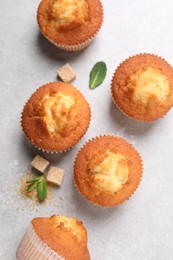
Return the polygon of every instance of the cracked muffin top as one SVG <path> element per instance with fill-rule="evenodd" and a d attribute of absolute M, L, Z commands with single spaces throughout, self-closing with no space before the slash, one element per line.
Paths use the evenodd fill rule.
<path fill-rule="evenodd" d="M 90 260 L 89 252 L 87 246 L 87 233 L 85 228 L 81 222 L 75 218 L 69 218 L 64 216 L 56 215 L 51 216 L 53 217 L 47 218 L 40 217 L 32 220 L 32 225 L 35 231 L 39 237 L 46 245 L 59 254 L 65 259 L 69 260 L 73 259 L 84 260 Z"/>
<path fill-rule="evenodd" d="M 66 46 L 77 45 L 82 43 L 92 38 L 97 33 L 100 28 L 102 24 L 103 18 L 103 9 L 100 0 L 42 0 L 38 8 L 37 16 L 37 20 L 41 31 L 44 36 L 53 43 L 59 47 Z"/>
<path fill-rule="evenodd" d="M 154 121 L 164 116 L 169 110 L 173 105 L 173 70 L 171 66 L 163 59 L 155 55 L 149 54 L 140 54 L 129 58 L 120 64 L 113 77 L 111 89 L 113 99 L 115 103 L 121 111 L 128 116 L 139 121 Z"/>
<path fill-rule="evenodd" d="M 87 142 L 84 146 L 79 152 L 75 161 L 74 166 L 74 177 L 75 183 L 80 193 L 86 197 L 90 201 L 94 203 L 102 206 L 113 207 L 123 202 L 131 196 L 139 185 L 142 174 L 142 161 L 140 156 L 136 149 L 131 145 L 123 139 L 115 136 L 101 136 L 91 140 Z"/>
<path fill-rule="evenodd" d="M 82 95 L 76 88 L 69 84 L 60 82 L 52 82 L 54 83 L 49 83 L 39 88 L 31 97 L 26 104 L 23 110 L 22 115 L 22 120 L 21 122 L 23 130 L 27 138 L 33 144 L 37 147 L 43 150 L 55 152 L 66 150 L 72 147 L 80 140 L 87 130 L 89 125 L 90 119 L 90 108 L 88 103 Z"/>

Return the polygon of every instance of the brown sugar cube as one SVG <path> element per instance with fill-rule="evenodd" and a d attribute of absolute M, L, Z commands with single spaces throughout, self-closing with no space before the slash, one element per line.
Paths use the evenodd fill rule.
<path fill-rule="evenodd" d="M 49 161 L 48 161 L 42 157 L 38 155 L 36 156 L 35 157 L 31 163 L 31 166 L 42 173 L 44 173 L 45 169 L 48 167 L 49 163 Z"/>
<path fill-rule="evenodd" d="M 62 181 L 64 176 L 64 170 L 61 169 L 53 166 L 51 166 L 48 172 L 47 176 L 46 180 L 47 178 L 47 181 L 51 183 L 56 185 L 61 186 Z"/>
<path fill-rule="evenodd" d="M 63 82 L 68 83 L 69 83 L 76 78 L 76 74 L 75 72 L 69 64 L 68 63 L 66 64 L 58 70 L 58 76 Z"/>

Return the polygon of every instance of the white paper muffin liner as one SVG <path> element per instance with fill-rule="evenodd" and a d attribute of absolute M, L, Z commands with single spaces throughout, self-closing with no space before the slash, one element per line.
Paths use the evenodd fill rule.
<path fill-rule="evenodd" d="M 65 260 L 65 258 L 58 254 L 44 243 L 39 237 L 36 233 L 34 229 L 32 224 L 30 224 L 24 236 L 17 249 L 16 256 L 17 260 Z"/>
<path fill-rule="evenodd" d="M 73 164 L 73 183 L 78 193 L 86 200 L 90 203 L 96 206 L 98 206 L 102 208 L 114 208 L 131 199 L 131 198 L 137 190 L 138 189 L 143 177 L 144 167 L 143 160 L 140 153 L 138 151 L 135 147 L 135 146 L 130 143 L 126 138 L 120 136 L 116 136 L 116 135 L 111 134 L 109 135 L 102 135 L 96 136 L 90 139 L 80 148 L 75 157 Z M 78 156 L 82 149 L 91 141 L 93 141 L 98 138 L 103 137 L 111 137 L 111 136 L 120 138 L 127 142 L 133 149 L 135 149 L 140 159 L 141 163 L 141 175 L 140 180 L 135 190 L 131 193 L 129 197 L 128 197 L 123 201 L 119 203 L 115 206 L 111 205 L 113 206 L 102 205 L 95 201 L 91 200 L 88 198 L 80 191 L 78 186 L 75 180 L 74 174 L 75 170 L 75 163 Z"/>
<path fill-rule="evenodd" d="M 161 59 L 167 63 L 170 67 L 172 67 L 165 59 L 160 56 L 156 55 L 157 54 L 143 53 L 138 53 L 140 54 L 132 55 L 130 56 L 121 62 L 116 69 L 112 77 L 111 82 L 111 89 L 110 87 L 111 92 L 112 100 L 114 104 L 119 110 L 122 114 L 129 118 L 141 123 L 154 123 L 152 124 L 156 123 L 156 121 L 165 117 L 171 108 L 164 114 L 154 120 L 147 120 L 137 119 L 125 113 L 120 107 L 115 100 L 114 96 L 113 95 L 113 82 L 114 76 L 116 73 L 116 72 L 121 65 L 125 62 L 131 58 L 136 57 L 142 55 L 149 54 Z"/>
<path fill-rule="evenodd" d="M 45 35 L 42 33 L 43 36 L 50 42 L 55 46 L 60 49 L 65 51 L 72 52 L 80 51 L 84 49 L 90 45 L 94 40 L 98 32 L 97 30 L 97 33 L 92 37 L 79 44 L 73 45 L 71 45 L 59 44 L 53 41 Z"/>
<path fill-rule="evenodd" d="M 26 135 L 22 125 L 22 116 L 24 108 L 27 104 L 32 95 L 41 87 L 38 87 L 31 95 L 29 99 L 26 101 L 21 114 L 20 123 L 22 130 L 27 141 L 31 144 L 37 149 L 40 151 L 45 152 L 49 154 L 63 154 L 61 153 L 69 151 L 74 148 L 77 143 L 82 139 L 87 132 L 90 126 L 91 122 L 91 116 L 92 116 L 91 112 L 91 108 L 89 103 L 86 99 L 82 93 L 79 89 L 75 87 L 81 95 L 86 101 L 89 107 L 90 113 L 90 117 L 87 129 L 86 130 L 80 138 L 73 146 L 66 149 L 57 151 L 55 150 L 47 150 L 43 148 L 39 147 L 29 139 Z M 55 82 L 51 82 L 47 83 L 41 86 L 42 88 L 45 85 L 52 83 L 53 83 Z M 73 84 L 72 86 L 74 87 Z"/>

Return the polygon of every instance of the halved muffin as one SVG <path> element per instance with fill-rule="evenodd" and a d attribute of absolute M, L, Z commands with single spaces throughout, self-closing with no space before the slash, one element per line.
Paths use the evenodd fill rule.
<path fill-rule="evenodd" d="M 44 36 L 51 42 L 58 47 L 67 51 L 78 51 L 88 46 L 92 41 L 98 32 L 102 24 L 103 18 L 103 9 L 100 0 L 42 0 L 38 8 L 37 16 L 37 20 L 41 31 Z"/>
<path fill-rule="evenodd" d="M 48 152 L 58 152 L 67 150 L 74 146 L 83 136 L 86 132 L 89 126 L 91 113 L 90 108 L 88 103 L 81 93 L 76 88 L 69 84 L 60 82 L 53 82 L 45 85 L 39 88 L 30 98 L 27 102 L 23 110 L 22 115 L 21 124 L 24 132 L 28 140 L 35 146 L 39 148 Z"/>
<path fill-rule="evenodd" d="M 28 260 L 33 259 L 48 260 L 52 259 L 61 260 L 89 260 L 90 258 L 89 252 L 87 246 L 87 235 L 86 230 L 82 223 L 75 218 L 68 218 L 64 216 L 55 215 L 49 218 L 37 218 L 33 219 L 17 249 L 16 255 L 18 260 Z"/>
<path fill-rule="evenodd" d="M 103 206 L 110 207 L 114 207 L 128 199 L 134 192 L 137 188 L 140 182 L 143 170 L 142 161 L 141 157 L 137 151 L 133 146 L 123 139 L 115 136 L 101 136 L 90 140 L 85 144 L 79 152 L 76 158 L 74 165 L 74 178 L 75 184 L 80 193 L 84 196 L 91 202 Z"/>
<path fill-rule="evenodd" d="M 149 54 L 140 54 L 129 58 L 120 64 L 115 73 L 112 80 L 111 89 L 113 99 L 118 108 L 125 114 L 130 117 L 136 120 L 141 121 L 151 122 L 156 120 L 162 117 L 170 110 L 173 105 L 173 70 L 171 66 L 163 59 L 155 55 Z"/>

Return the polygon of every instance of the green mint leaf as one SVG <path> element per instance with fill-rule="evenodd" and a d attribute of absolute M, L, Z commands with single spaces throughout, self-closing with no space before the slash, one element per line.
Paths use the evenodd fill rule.
<path fill-rule="evenodd" d="M 43 177 L 41 175 L 40 177 L 34 178 L 26 182 L 26 183 L 30 183 L 39 182 L 43 180 Z"/>
<path fill-rule="evenodd" d="M 107 70 L 107 68 L 105 62 L 101 61 L 100 61 L 96 63 L 92 69 L 90 73 L 90 80 L 89 84 L 91 89 L 93 89 L 102 84 L 106 76 Z"/>
<path fill-rule="evenodd" d="M 37 182 L 33 182 L 28 188 L 28 192 L 30 192 L 34 190 L 37 186 Z"/>
<path fill-rule="evenodd" d="M 45 198 L 47 194 L 46 182 L 43 180 L 41 181 L 37 184 L 37 191 L 38 199 L 41 201 L 43 201 Z"/>

